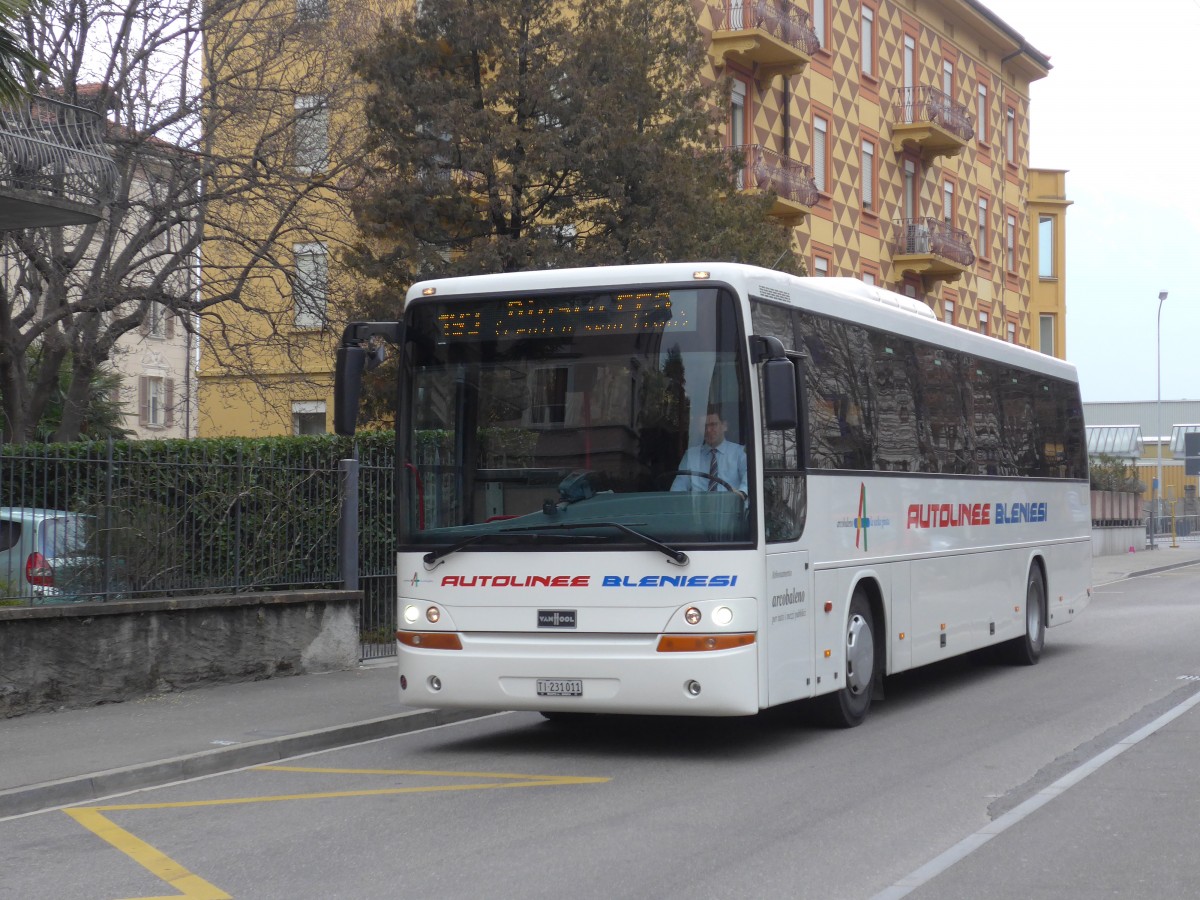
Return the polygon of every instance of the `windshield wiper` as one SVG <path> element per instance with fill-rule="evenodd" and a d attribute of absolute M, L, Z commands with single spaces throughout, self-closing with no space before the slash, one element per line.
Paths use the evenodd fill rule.
<path fill-rule="evenodd" d="M 573 530 L 602 527 L 613 528 L 664 554 L 674 565 L 683 566 L 689 565 L 689 557 L 683 552 L 670 547 L 624 524 L 616 522 L 581 522 L 577 523 L 562 523 L 503 529 L 504 532 L 538 532 L 558 530 Z M 640 526 L 645 523 L 633 523 Z"/>
<path fill-rule="evenodd" d="M 496 539 L 501 541 L 525 538 L 535 542 L 540 538 L 565 538 L 566 536 L 553 536 L 522 532 L 532 532 L 553 529 L 560 526 L 537 526 L 533 528 L 510 528 L 476 534 L 443 548 L 426 553 L 422 558 L 426 567 L 431 570 L 445 558 L 464 549 L 473 544 L 490 539 Z M 575 540 L 587 540 L 602 541 L 606 539 L 601 536 L 576 536 Z"/>

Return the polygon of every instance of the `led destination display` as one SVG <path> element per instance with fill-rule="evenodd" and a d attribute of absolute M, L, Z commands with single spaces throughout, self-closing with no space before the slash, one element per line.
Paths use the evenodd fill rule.
<path fill-rule="evenodd" d="M 529 338 L 574 337 L 593 335 L 616 335 L 652 332 L 694 332 L 697 328 L 697 304 L 699 291 L 693 290 L 659 290 L 653 291 L 566 296 L 512 297 L 501 300 L 458 304 L 437 313 L 435 318 L 441 342 L 451 342 Z"/>

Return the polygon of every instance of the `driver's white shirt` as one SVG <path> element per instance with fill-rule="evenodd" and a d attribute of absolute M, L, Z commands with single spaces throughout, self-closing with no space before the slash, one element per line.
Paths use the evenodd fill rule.
<path fill-rule="evenodd" d="M 689 447 L 677 468 L 698 473 L 709 473 L 711 454 L 715 448 L 717 457 L 717 476 L 745 494 L 748 488 L 747 466 L 745 448 L 741 445 L 727 440 L 713 448 L 706 444 Z M 677 475 L 671 486 L 671 491 L 708 491 L 711 481 L 706 475 Z M 718 483 L 715 489 L 719 491 L 728 491 L 726 487 Z"/>

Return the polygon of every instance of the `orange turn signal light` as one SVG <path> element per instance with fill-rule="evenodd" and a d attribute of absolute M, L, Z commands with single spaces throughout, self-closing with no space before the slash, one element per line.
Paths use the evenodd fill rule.
<path fill-rule="evenodd" d="M 449 632 L 411 632 L 397 630 L 396 635 L 397 640 L 403 645 L 421 649 L 444 650 L 462 650 L 462 645 L 457 633 Z"/>
<path fill-rule="evenodd" d="M 664 635 L 660 638 L 657 648 L 658 652 L 699 652 L 731 649 L 746 646 L 755 642 L 756 636 L 752 633 L 694 636 L 692 635 Z"/>

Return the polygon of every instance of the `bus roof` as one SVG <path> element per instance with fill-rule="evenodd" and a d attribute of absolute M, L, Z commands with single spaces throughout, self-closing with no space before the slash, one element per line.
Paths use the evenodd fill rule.
<path fill-rule="evenodd" d="M 418 282 L 408 289 L 406 303 L 424 296 L 482 295 L 518 291 L 552 291 L 647 286 L 656 284 L 725 283 L 750 296 L 790 305 L 871 327 L 879 328 L 926 342 L 1068 380 L 1077 381 L 1076 367 L 1060 359 L 1015 344 L 943 323 L 924 302 L 848 277 L 801 277 L 761 267 L 725 262 L 684 262 L 674 263 L 552 269 L 447 278 Z"/>

